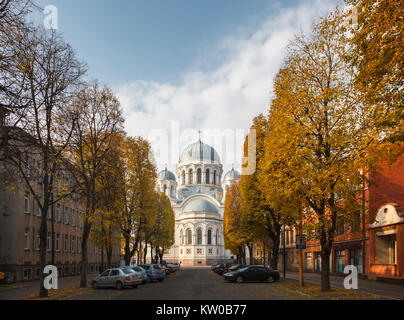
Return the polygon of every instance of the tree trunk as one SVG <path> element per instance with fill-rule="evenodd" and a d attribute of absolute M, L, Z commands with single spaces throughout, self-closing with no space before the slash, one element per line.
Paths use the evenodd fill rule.
<path fill-rule="evenodd" d="M 330 252 L 331 250 L 327 248 L 322 248 L 321 253 L 321 290 L 324 291 L 330 291 L 330 280 L 329 276 L 330 272 L 329 268 L 330 266 Z"/>
<path fill-rule="evenodd" d="M 148 244 L 146 240 L 145 244 L 143 258 L 143 263 L 146 264 L 147 255 L 148 249 Z"/>
<path fill-rule="evenodd" d="M 82 251 L 81 254 L 82 258 L 81 267 L 81 276 L 80 287 L 84 289 L 87 285 L 88 262 L 88 253 L 87 246 L 89 234 L 90 234 L 91 224 L 86 221 L 84 223 L 82 239 L 81 247 Z"/>
<path fill-rule="evenodd" d="M 47 216 L 47 208 L 43 205 L 42 212 L 41 222 L 40 229 L 40 290 L 39 294 L 40 298 L 43 298 L 48 297 L 48 290 L 45 289 L 44 284 L 44 277 L 45 279 L 44 271 L 46 264 L 46 254 L 47 232 L 47 220 L 46 222 Z"/>
<path fill-rule="evenodd" d="M 246 245 L 248 246 L 249 254 L 249 262 L 250 260 L 249 264 L 251 265 L 254 265 L 254 245 L 252 244 L 250 245 Z"/>

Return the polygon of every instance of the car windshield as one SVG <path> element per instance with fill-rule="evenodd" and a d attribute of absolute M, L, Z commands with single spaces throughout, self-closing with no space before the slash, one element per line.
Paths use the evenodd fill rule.
<path fill-rule="evenodd" d="M 235 270 L 240 268 L 240 266 L 234 266 L 229 269 L 231 270 Z"/>
<path fill-rule="evenodd" d="M 150 267 L 151 266 L 143 265 L 141 267 L 146 270 L 148 270 Z"/>
<path fill-rule="evenodd" d="M 238 271 L 243 272 L 249 269 L 248 268 L 248 267 L 244 267 L 246 268 L 243 268 Z"/>
<path fill-rule="evenodd" d="M 155 268 L 153 269 L 161 269 L 160 266 L 156 265 L 152 266 Z"/>
<path fill-rule="evenodd" d="M 144 272 L 145 270 L 143 268 L 139 267 L 134 267 L 133 269 L 138 272 Z"/>

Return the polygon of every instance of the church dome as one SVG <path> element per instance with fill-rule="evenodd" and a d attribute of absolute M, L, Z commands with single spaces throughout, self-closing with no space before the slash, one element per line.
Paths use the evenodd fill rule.
<path fill-rule="evenodd" d="M 214 148 L 200 141 L 197 142 L 192 144 L 185 148 L 181 155 L 179 159 L 180 163 L 196 163 L 201 162 L 206 163 L 221 164 L 220 158 L 218 154 Z"/>
<path fill-rule="evenodd" d="M 175 175 L 170 171 L 166 168 L 165 170 L 161 171 L 158 175 L 158 179 L 161 180 L 169 180 L 176 181 Z"/>
<path fill-rule="evenodd" d="M 240 179 L 240 173 L 233 168 L 233 169 L 226 173 L 224 177 L 223 181 L 231 181 Z"/>
<path fill-rule="evenodd" d="M 184 213 L 191 212 L 209 212 L 218 213 L 218 211 L 216 207 L 210 202 L 206 200 L 202 199 L 194 199 L 189 202 L 185 207 L 183 211 Z"/>

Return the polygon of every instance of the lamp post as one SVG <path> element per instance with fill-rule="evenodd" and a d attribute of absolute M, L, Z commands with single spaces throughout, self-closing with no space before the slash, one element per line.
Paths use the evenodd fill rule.
<path fill-rule="evenodd" d="M 286 279 L 286 225 L 284 225 L 283 228 L 284 228 L 283 237 L 283 263 L 284 269 L 283 267 L 284 271 L 283 269 L 284 276 L 284 279 Z"/>

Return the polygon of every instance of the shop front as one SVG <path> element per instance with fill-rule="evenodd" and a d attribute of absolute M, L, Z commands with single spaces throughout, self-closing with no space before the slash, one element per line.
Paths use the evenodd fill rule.
<path fill-rule="evenodd" d="M 370 279 L 387 279 L 404 280 L 404 212 L 400 212 L 399 207 L 394 204 L 388 204 L 381 207 L 378 212 L 374 223 L 369 226 L 369 257 L 370 261 L 369 276 Z"/>

